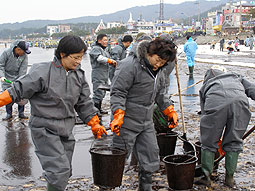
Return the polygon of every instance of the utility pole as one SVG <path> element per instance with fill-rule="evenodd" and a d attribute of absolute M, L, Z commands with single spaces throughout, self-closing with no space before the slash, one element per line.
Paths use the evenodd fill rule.
<path fill-rule="evenodd" d="M 194 3 L 198 5 L 198 22 L 200 22 L 200 11 L 201 13 L 200 8 L 200 0 L 199 0 Z"/>
<path fill-rule="evenodd" d="M 240 0 L 240 32 L 242 32 L 242 1 Z"/>
<path fill-rule="evenodd" d="M 200 22 L 200 11 L 201 13 L 200 8 L 200 0 L 198 2 L 198 22 Z"/>
<path fill-rule="evenodd" d="M 162 0 L 160 0 L 160 10 L 159 15 L 159 19 L 162 23 L 164 20 L 164 1 Z"/>

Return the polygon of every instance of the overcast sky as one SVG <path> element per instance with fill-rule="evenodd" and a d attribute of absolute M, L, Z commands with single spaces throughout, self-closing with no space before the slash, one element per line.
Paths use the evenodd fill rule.
<path fill-rule="evenodd" d="M 39 19 L 42 20 L 48 19 L 53 20 L 60 20 L 79 17 L 86 16 L 94 16 L 111 13 L 129 8 L 136 6 L 142 6 L 155 4 L 159 4 L 161 0 L 38 0 L 23 0 L 25 1 L 17 0 L 2 0 L 1 4 L 0 15 L 0 24 L 5 23 L 23 22 L 23 21 Z M 164 3 L 175 4 L 180 3 L 186 1 L 193 1 L 191 0 L 164 0 Z"/>

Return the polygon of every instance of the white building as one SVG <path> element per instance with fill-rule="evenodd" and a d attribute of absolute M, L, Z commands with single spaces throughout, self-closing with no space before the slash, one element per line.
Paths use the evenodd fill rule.
<path fill-rule="evenodd" d="M 148 34 L 153 34 L 154 32 L 154 22 L 147 22 L 143 20 L 144 21 L 138 21 L 136 24 L 136 29 L 140 32 L 142 32 Z"/>
<path fill-rule="evenodd" d="M 101 20 L 95 31 L 95 33 L 98 33 L 100 30 L 105 29 L 106 29 L 105 23 L 104 25 L 102 18 Z"/>
<path fill-rule="evenodd" d="M 132 17 L 132 13 L 130 11 L 130 16 L 126 26 L 127 26 L 128 31 L 129 30 L 133 30 L 134 28 L 135 22 Z"/>
<path fill-rule="evenodd" d="M 71 31 L 70 25 L 66 25 L 62 24 L 61 25 L 47 26 L 47 34 L 51 35 L 55 33 L 67 33 Z"/>
<path fill-rule="evenodd" d="M 58 33 L 59 30 L 57 29 L 59 29 L 58 26 L 47 26 L 47 34 L 52 35 L 54 33 Z"/>
<path fill-rule="evenodd" d="M 108 22 L 107 25 L 108 30 L 110 28 L 114 28 L 122 26 L 121 25 L 121 23 L 119 22 Z"/>

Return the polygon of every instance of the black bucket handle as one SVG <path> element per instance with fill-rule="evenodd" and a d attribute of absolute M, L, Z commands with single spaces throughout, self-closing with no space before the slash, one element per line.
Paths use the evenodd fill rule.
<path fill-rule="evenodd" d="M 195 158 L 195 163 L 197 161 L 197 157 L 192 155 L 188 155 L 186 156 L 190 156 L 192 157 L 188 159 L 183 162 L 176 164 L 176 166 L 183 165 L 181 164 L 186 164 L 187 162 L 193 162 L 194 158 Z M 192 160 L 192 161 L 191 161 L 191 160 Z"/>

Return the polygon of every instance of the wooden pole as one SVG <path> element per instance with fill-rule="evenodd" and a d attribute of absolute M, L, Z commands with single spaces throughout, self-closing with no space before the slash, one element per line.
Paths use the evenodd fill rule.
<path fill-rule="evenodd" d="M 183 107 L 181 95 L 181 90 L 179 76 L 178 69 L 177 60 L 177 56 L 175 59 L 175 66 L 176 74 L 177 82 L 179 97 L 180 106 L 181 114 L 182 121 L 183 131 L 183 137 L 186 141 L 187 140 L 186 133 L 186 129 L 184 121 L 184 116 Z"/>

